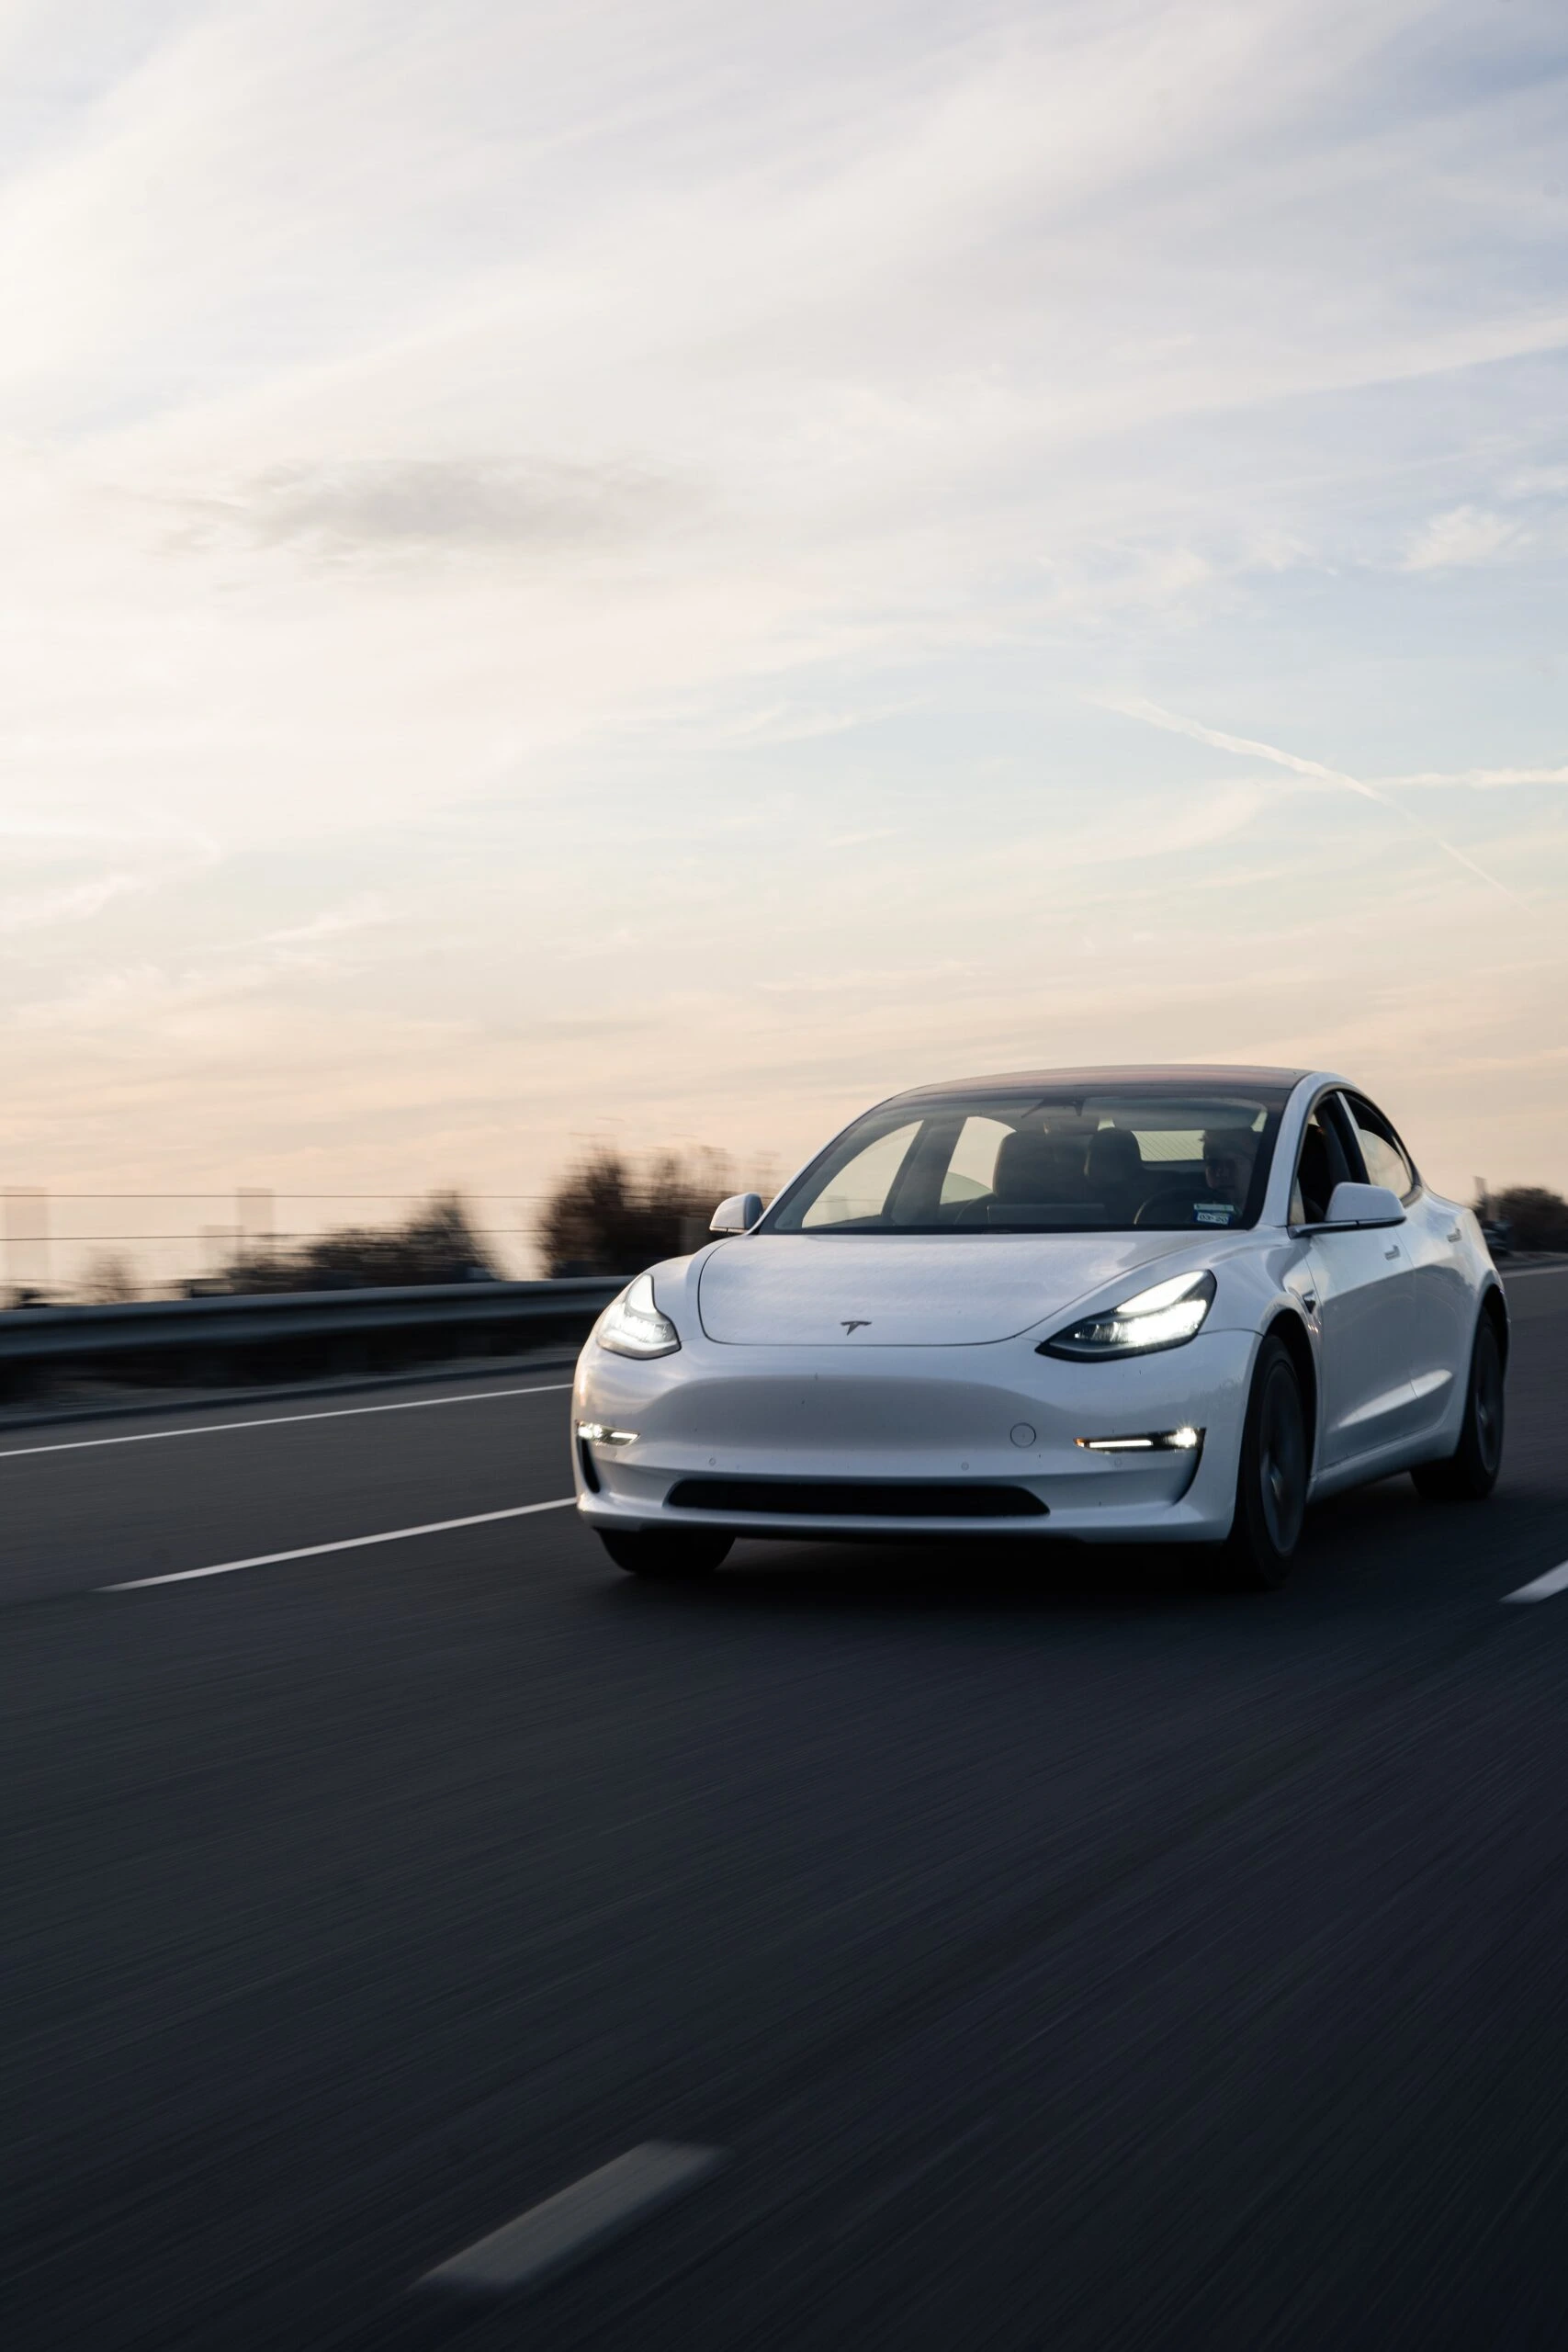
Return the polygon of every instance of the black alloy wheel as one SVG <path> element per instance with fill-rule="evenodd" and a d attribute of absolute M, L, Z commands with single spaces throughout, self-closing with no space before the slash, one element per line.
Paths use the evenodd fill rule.
<path fill-rule="evenodd" d="M 1505 1368 L 1500 1337 L 1491 1314 L 1482 1314 L 1472 1346 L 1464 1417 L 1460 1442 L 1452 1456 L 1416 1466 L 1411 1475 L 1419 1493 L 1430 1500 L 1481 1500 L 1490 1495 L 1496 1483 L 1502 1462 L 1506 1424 Z"/>
<path fill-rule="evenodd" d="M 667 1581 L 696 1581 L 707 1577 L 717 1569 L 731 1548 L 732 1537 L 702 1529 L 662 1532 L 596 1532 L 613 1562 L 630 1575 Z"/>
<path fill-rule="evenodd" d="M 1257 1361 L 1244 1429 L 1233 1527 L 1223 1551 L 1225 1581 L 1243 1589 L 1276 1589 L 1287 1577 L 1303 1525 L 1309 1470 L 1309 1442 L 1301 1384 L 1285 1341 L 1272 1335 L 1264 1340 Z"/>

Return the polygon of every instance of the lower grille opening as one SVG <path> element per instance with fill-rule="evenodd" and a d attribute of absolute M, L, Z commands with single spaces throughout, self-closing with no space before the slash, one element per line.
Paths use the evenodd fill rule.
<path fill-rule="evenodd" d="M 1048 1507 L 1029 1490 L 1010 1485 L 856 1481 L 804 1481 L 755 1478 L 691 1477 L 677 1482 L 665 1499 L 673 1508 L 729 1513 L 826 1518 L 840 1517 L 990 1519 L 1047 1516 Z"/>

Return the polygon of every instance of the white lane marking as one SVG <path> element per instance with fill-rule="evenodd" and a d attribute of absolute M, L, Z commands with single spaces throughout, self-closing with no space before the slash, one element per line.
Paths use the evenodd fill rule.
<path fill-rule="evenodd" d="M 1503 1596 L 1505 1602 L 1525 1603 L 1546 1600 L 1568 1589 L 1568 1560 L 1530 1582 Z"/>
<path fill-rule="evenodd" d="M 639 2145 L 509 2222 L 425 2274 L 420 2285 L 451 2288 L 479 2295 L 510 2293 L 542 2281 L 635 2225 L 712 2173 L 723 2161 L 722 2150 L 649 2141 Z"/>
<path fill-rule="evenodd" d="M 125 1591 L 217 1576 L 265 1566 L 282 1564 L 325 1555 L 472 1527 L 575 1506 L 575 1495 L 546 1501 L 330 1542 L 184 1570 L 114 1583 L 96 1589 L 106 1592 Z"/>
<path fill-rule="evenodd" d="M 343 1418 L 421 1409 L 542 1394 L 565 1393 L 573 1384 L 569 1382 L 493 1392 L 466 1392 L 454 1396 L 230 1421 L 80 1441 L 59 1442 L 0 1451 L 0 1460 L 78 1450 L 125 1445 L 243 1430 L 266 1428 Z"/>

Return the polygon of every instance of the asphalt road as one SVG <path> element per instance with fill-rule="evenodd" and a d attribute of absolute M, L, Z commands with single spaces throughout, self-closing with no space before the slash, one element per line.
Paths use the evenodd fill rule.
<path fill-rule="evenodd" d="M 457 1384 L 0 1433 L 0 1882 L 6 1908 L 0 2201 L 8 2348 L 552 2347 L 1557 2346 L 1568 2330 L 1568 1598 L 1505 1607 L 1504 1595 L 1568 1558 L 1568 1273 L 1517 1276 L 1508 1466 L 1487 1506 L 1424 1505 L 1404 1479 L 1321 1510 L 1282 1594 L 1233 1599 L 1192 1587 L 1178 1556 L 744 1547 L 711 1588 L 682 1592 L 626 1580 L 562 1510 L 120 1591 L 107 1586 L 554 1500 L 566 1493 L 564 1373 Z M 649 2141 L 719 2152 L 680 2198 L 519 2299 L 459 2298 L 418 2282 L 478 2240 Z M 571 2238 L 573 2205 L 528 2228 Z"/>

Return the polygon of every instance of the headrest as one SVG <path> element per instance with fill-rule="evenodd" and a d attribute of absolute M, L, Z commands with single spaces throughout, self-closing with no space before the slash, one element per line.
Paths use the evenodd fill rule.
<path fill-rule="evenodd" d="M 1133 1183 L 1144 1174 L 1144 1163 L 1136 1137 L 1130 1131 L 1108 1126 L 1098 1131 L 1089 1140 L 1085 1161 L 1085 1173 L 1091 1186 L 1114 1186 Z"/>
<path fill-rule="evenodd" d="M 998 1202 L 1041 1203 L 1070 1199 L 1082 1192 L 1082 1144 L 1038 1132 L 1014 1132 L 1004 1137 L 998 1150 L 993 1177 L 993 1196 Z"/>

